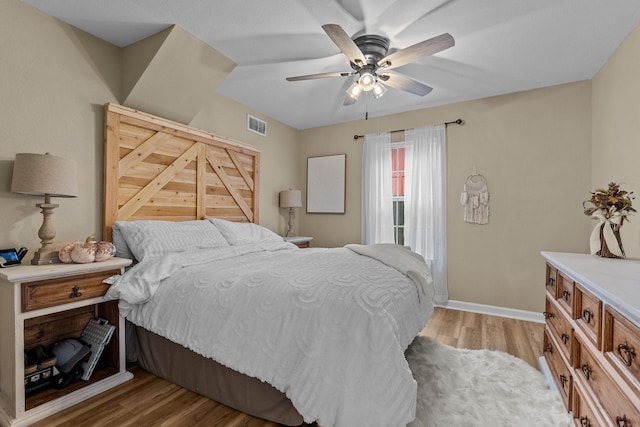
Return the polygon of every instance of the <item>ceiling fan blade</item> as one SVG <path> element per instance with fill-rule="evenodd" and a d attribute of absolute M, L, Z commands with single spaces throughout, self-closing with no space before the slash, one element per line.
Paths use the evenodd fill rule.
<path fill-rule="evenodd" d="M 365 56 L 348 34 L 337 24 L 324 24 L 322 27 L 327 34 L 338 47 L 348 58 L 353 63 L 359 63 L 363 65 L 367 63 Z"/>
<path fill-rule="evenodd" d="M 325 78 L 338 77 L 345 77 L 353 75 L 349 72 L 329 72 L 327 73 L 322 73 L 289 77 L 286 78 L 287 81 L 295 81 L 308 80 Z"/>
<path fill-rule="evenodd" d="M 398 73 L 385 73 L 379 76 L 385 85 L 411 93 L 420 96 L 424 96 L 431 92 L 432 88 L 409 77 Z"/>
<path fill-rule="evenodd" d="M 385 69 L 392 69 L 418 60 L 421 58 L 432 55 L 455 45 L 455 40 L 450 34 L 445 33 L 435 37 L 418 43 L 397 51 L 383 58 L 378 62 L 378 66 Z"/>

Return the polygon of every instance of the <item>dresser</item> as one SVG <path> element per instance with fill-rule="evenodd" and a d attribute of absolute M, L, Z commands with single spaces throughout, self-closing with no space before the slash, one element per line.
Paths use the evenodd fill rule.
<path fill-rule="evenodd" d="M 115 258 L 106 261 L 86 264 L 26 265 L 0 269 L 0 426 L 18 426 L 27 425 L 106 390 L 132 378 L 132 374 L 126 371 L 124 336 L 124 320 L 119 313 L 117 300 L 107 300 L 104 296 L 109 286 L 101 282 L 106 278 L 121 273 L 131 260 Z M 79 337 L 90 319 L 103 318 L 116 327 L 114 334 L 103 352 L 96 368 L 88 380 L 79 380 L 62 389 L 48 388 L 25 395 L 24 351 L 41 345 L 48 350 L 57 342 L 67 338 Z"/>
<path fill-rule="evenodd" d="M 583 254 L 541 252 L 546 261 L 546 285 L 545 318 L 546 324 L 541 364 L 546 365 L 563 398 L 568 411 L 572 412 L 576 426 L 587 427 L 605 426 L 628 427 L 640 427 L 640 260 L 612 259 Z"/>

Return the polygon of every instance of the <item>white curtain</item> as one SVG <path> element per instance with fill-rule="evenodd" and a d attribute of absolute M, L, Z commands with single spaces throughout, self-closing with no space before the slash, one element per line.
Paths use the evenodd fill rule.
<path fill-rule="evenodd" d="M 405 228 L 404 233 L 405 245 L 424 257 L 431 269 L 435 287 L 435 302 L 442 305 L 448 301 L 446 252 L 446 136 L 445 125 L 436 125 L 417 128 L 405 131 L 405 138 L 407 145 L 405 152 Z"/>
<path fill-rule="evenodd" d="M 361 240 L 363 244 L 394 243 L 393 220 L 392 183 L 391 170 L 391 140 L 390 133 L 365 135 L 363 151 L 362 182 L 362 221 Z"/>

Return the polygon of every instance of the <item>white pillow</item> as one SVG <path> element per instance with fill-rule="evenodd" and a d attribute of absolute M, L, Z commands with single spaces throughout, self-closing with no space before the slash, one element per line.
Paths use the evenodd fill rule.
<path fill-rule="evenodd" d="M 282 237 L 270 230 L 264 227 L 254 223 L 249 223 L 233 222 L 215 218 L 209 218 L 209 220 L 222 234 L 231 246 L 255 243 L 275 241 L 283 241 Z"/>
<path fill-rule="evenodd" d="M 112 227 L 119 230 L 135 258 L 140 261 L 147 257 L 159 256 L 174 252 L 181 252 L 206 248 L 225 247 L 229 245 L 220 231 L 207 220 L 199 220 L 179 222 L 152 220 L 141 220 L 137 221 L 116 221 Z"/>
<path fill-rule="evenodd" d="M 113 243 L 116 248 L 116 252 L 115 256 L 121 258 L 125 258 L 135 260 L 135 257 L 131 251 L 123 235 L 123 231 L 121 230 L 120 225 L 124 223 L 116 221 L 112 226 L 112 239 Z"/>

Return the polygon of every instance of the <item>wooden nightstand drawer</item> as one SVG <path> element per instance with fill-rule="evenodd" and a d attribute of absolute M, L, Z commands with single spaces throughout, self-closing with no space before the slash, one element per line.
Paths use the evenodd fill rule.
<path fill-rule="evenodd" d="M 632 426 L 636 426 L 640 425 L 640 412 L 628 399 L 615 382 L 608 374 L 598 360 L 590 351 L 583 341 L 578 338 L 576 340 L 576 358 L 575 381 L 580 381 L 586 385 L 586 390 L 591 393 L 599 400 L 604 411 L 609 420 L 612 424 L 621 426 L 625 425 Z"/>
<path fill-rule="evenodd" d="M 600 300 L 576 282 L 575 293 L 575 305 L 576 309 L 575 316 L 577 325 L 599 350 L 601 348 L 602 336 L 601 332 L 602 318 L 602 304 Z"/>
<path fill-rule="evenodd" d="M 605 355 L 618 372 L 622 375 L 633 388 L 640 397 L 640 328 L 630 322 L 612 308 L 607 306 L 605 310 L 604 342 L 603 349 Z"/>
<path fill-rule="evenodd" d="M 110 285 L 102 283 L 103 280 L 116 274 L 120 274 L 120 270 L 110 270 L 110 271 L 91 273 L 69 277 L 22 283 L 22 310 L 23 312 L 55 306 L 68 303 L 103 296 L 107 291 Z"/>

